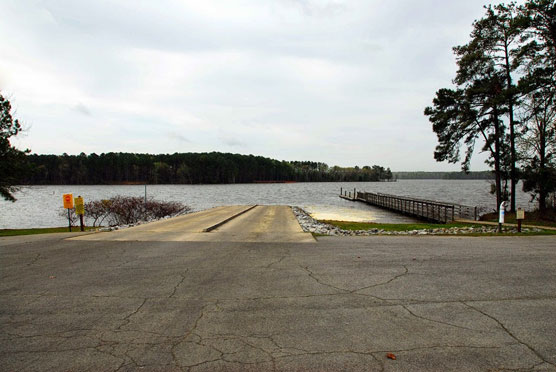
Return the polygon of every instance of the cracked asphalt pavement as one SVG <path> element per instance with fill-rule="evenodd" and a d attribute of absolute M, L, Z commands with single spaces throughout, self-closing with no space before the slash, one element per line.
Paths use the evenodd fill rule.
<path fill-rule="evenodd" d="M 317 242 L 153 241 L 68 240 L 69 234 L 0 238 L 0 324 L 0 371 L 429 371 L 556 371 L 556 241 L 553 236 L 525 237 L 319 237 Z M 387 352 L 396 355 L 396 360 L 387 358 Z"/>

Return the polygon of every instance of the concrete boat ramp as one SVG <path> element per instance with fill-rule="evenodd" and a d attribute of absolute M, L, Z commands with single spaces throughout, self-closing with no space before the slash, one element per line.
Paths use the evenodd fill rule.
<path fill-rule="evenodd" d="M 315 240 L 310 233 L 304 233 L 289 206 L 264 206 L 252 205 L 250 206 L 224 206 L 185 215 L 167 220 L 155 222 L 126 229 L 81 236 L 73 239 L 82 240 L 135 241 L 208 241 L 249 242 L 276 242 L 315 243 Z"/>

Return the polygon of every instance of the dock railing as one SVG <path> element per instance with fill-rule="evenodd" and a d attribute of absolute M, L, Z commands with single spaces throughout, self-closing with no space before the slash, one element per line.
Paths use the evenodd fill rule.
<path fill-rule="evenodd" d="M 467 206 L 458 204 L 445 203 L 436 201 L 378 193 L 372 193 L 353 190 L 353 192 L 341 189 L 340 194 L 342 198 L 354 201 L 360 201 L 404 214 L 422 219 L 443 223 L 451 222 L 458 219 L 478 220 L 481 214 L 485 212 L 484 208 Z"/>

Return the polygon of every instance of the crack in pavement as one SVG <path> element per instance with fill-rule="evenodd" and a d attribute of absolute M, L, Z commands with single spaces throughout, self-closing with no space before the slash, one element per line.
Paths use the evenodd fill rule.
<path fill-rule="evenodd" d="M 144 298 L 142 303 L 133 311 L 122 319 L 123 323 L 119 325 L 116 329 L 117 330 L 121 330 L 121 328 L 129 324 L 130 322 L 130 320 L 129 319 L 134 315 L 138 313 L 148 300 L 147 298 Z"/>
<path fill-rule="evenodd" d="M 256 350 L 258 350 L 269 357 L 269 360 L 265 360 L 253 362 L 250 362 L 235 360 L 226 359 L 226 355 L 238 354 L 236 353 L 223 353 L 222 360 L 226 362 L 239 364 L 246 365 L 250 365 L 271 362 L 273 366 L 273 370 L 276 370 L 276 361 L 271 351 L 268 351 L 261 347 L 255 345 L 247 341 L 240 337 L 236 338 L 244 344 Z"/>
<path fill-rule="evenodd" d="M 274 261 L 263 267 L 269 269 L 274 265 L 276 265 L 280 263 L 289 256 L 287 255 L 281 257 L 276 261 Z"/>
<path fill-rule="evenodd" d="M 114 369 L 114 372 L 116 372 L 120 370 L 125 366 L 126 366 L 126 361 L 127 361 L 125 357 L 118 355 L 114 352 L 114 346 L 120 344 L 119 342 L 112 342 L 103 340 L 103 334 L 102 332 L 99 338 L 99 344 L 95 348 L 96 351 L 100 353 L 109 355 L 117 359 L 121 359 L 121 362 L 119 366 Z M 102 347 L 106 347 L 106 346 L 110 347 L 112 349 L 111 352 L 107 350 L 101 350 Z"/>
<path fill-rule="evenodd" d="M 555 367 L 556 367 L 556 364 L 549 361 L 539 352 L 531 346 L 523 341 L 516 336 L 499 320 L 495 317 L 481 310 L 474 306 L 470 305 L 465 302 L 461 302 L 466 306 L 487 317 L 495 321 L 506 333 L 520 344 L 526 347 L 532 352 L 542 361 Z"/>
<path fill-rule="evenodd" d="M 484 349 L 489 350 L 502 348 L 499 346 L 486 346 L 464 345 L 434 345 L 430 346 L 405 349 L 371 350 L 367 351 L 344 349 L 345 350 L 314 351 L 292 347 L 284 347 L 279 345 L 278 352 L 286 355 L 272 355 L 277 352 L 266 351 L 261 348 L 257 348 L 271 357 L 271 360 L 267 360 L 251 362 L 246 362 L 226 359 L 225 355 L 235 353 L 224 353 L 223 357 L 189 366 L 187 367 L 193 367 L 215 362 L 220 361 L 243 365 L 254 365 L 272 362 L 273 366 L 273 370 L 277 370 L 276 364 L 278 360 L 302 356 L 310 356 L 342 354 L 352 354 L 369 356 L 375 360 L 380 367 L 381 371 L 385 370 L 384 359 L 384 354 L 389 352 L 398 353 L 426 350 L 447 349 L 453 348 L 460 349 Z M 246 336 L 233 335 L 233 338 L 241 340 L 250 336 Z M 299 351 L 297 353 L 293 353 L 285 351 L 287 349 Z"/>
<path fill-rule="evenodd" d="M 120 268 L 129 263 L 136 260 L 136 258 L 130 258 L 126 260 L 115 266 L 115 268 Z M 124 247 L 121 247 L 121 253 L 117 256 L 121 257 L 124 257 L 127 253 L 127 249 L 124 245 Z M 109 261 L 111 258 L 111 256 L 109 254 L 109 252 L 107 252 L 106 251 L 105 256 Z"/>
<path fill-rule="evenodd" d="M 406 265 L 402 265 L 404 268 L 404 272 L 395 276 L 388 280 L 388 281 L 363 287 L 356 290 L 352 291 L 352 293 L 360 291 L 367 289 L 374 288 L 379 286 L 386 285 L 394 281 L 395 280 L 407 275 L 409 272 L 408 268 Z"/>
<path fill-rule="evenodd" d="M 189 270 L 188 269 L 182 273 L 178 274 L 181 276 L 181 280 L 175 285 L 172 292 L 168 297 L 168 298 L 172 298 L 175 294 L 178 288 L 185 280 L 186 276 L 185 276 Z"/>
<path fill-rule="evenodd" d="M 335 286 L 331 284 L 326 283 L 317 278 L 314 273 L 310 270 L 308 266 L 300 266 L 301 268 L 307 272 L 309 276 L 319 284 L 327 287 L 332 288 L 345 293 L 351 293 L 349 290 Z"/>
<path fill-rule="evenodd" d="M 406 310 L 408 313 L 417 318 L 428 321 L 436 323 L 453 327 L 461 329 L 473 331 L 478 331 L 467 327 L 461 326 L 446 322 L 432 319 L 416 314 L 407 307 L 409 305 L 401 305 L 401 304 L 397 306 L 399 306 Z"/>
<path fill-rule="evenodd" d="M 353 294 L 372 297 L 382 301 L 386 301 L 390 299 L 381 298 L 373 295 L 361 293 L 356 293 L 366 289 L 374 288 L 380 286 L 389 284 L 395 280 L 407 275 L 409 272 L 407 265 L 402 265 L 404 268 L 404 272 L 395 276 L 384 282 L 378 283 L 371 285 L 351 290 L 335 286 L 329 283 L 324 282 L 317 277 L 314 272 L 310 270 L 308 266 L 301 266 L 309 275 L 313 279 L 318 283 L 325 286 L 335 289 L 342 292 L 346 294 Z"/>
<path fill-rule="evenodd" d="M 190 367 L 181 365 L 175 352 L 176 347 L 183 342 L 186 342 L 187 340 L 192 334 L 197 336 L 202 340 L 201 336 L 197 335 L 195 332 L 198 325 L 201 320 L 204 316 L 209 306 L 215 305 L 211 303 L 202 307 L 197 318 L 194 323 L 191 329 L 187 332 L 178 340 L 172 344 L 170 351 L 174 362 L 183 372 L 185 367 L 189 370 Z"/>
<path fill-rule="evenodd" d="M 25 265 L 27 266 L 31 266 L 37 262 L 41 256 L 41 253 L 39 253 L 32 259 L 33 260 Z"/>
<path fill-rule="evenodd" d="M 269 359 L 250 362 L 238 360 L 231 360 L 226 356 L 238 354 L 246 350 L 243 347 L 241 351 L 226 352 L 215 347 L 215 349 L 222 353 L 222 361 L 235 364 L 246 365 L 253 365 L 267 363 L 272 363 L 272 367 L 275 372 L 276 368 L 276 353 L 286 354 L 292 356 L 297 355 L 300 353 L 292 354 L 285 349 L 296 350 L 293 348 L 283 347 L 273 338 L 276 334 L 265 335 L 267 334 L 255 334 L 241 335 L 233 333 L 228 333 L 224 334 L 213 334 L 204 338 L 205 342 L 210 342 L 214 340 L 229 340 L 238 341 L 245 346 L 261 352 L 269 358 Z M 273 346 L 272 348 L 268 349 L 263 346 L 258 346 L 253 343 L 251 339 L 267 339 Z"/>
<path fill-rule="evenodd" d="M 123 358 L 122 363 L 112 372 L 118 372 L 123 368 L 129 365 L 129 363 L 126 364 L 126 360 L 127 359 Z"/>

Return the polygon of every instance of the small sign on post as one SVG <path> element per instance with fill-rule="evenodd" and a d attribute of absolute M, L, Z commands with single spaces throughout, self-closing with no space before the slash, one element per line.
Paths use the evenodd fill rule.
<path fill-rule="evenodd" d="M 525 216 L 525 212 L 523 209 L 519 208 L 518 208 L 516 212 L 516 218 L 518 226 L 518 230 L 519 234 L 521 231 L 521 227 L 523 219 L 524 221 Z"/>
<path fill-rule="evenodd" d="M 74 199 L 75 205 L 75 212 L 78 216 L 79 214 L 80 222 L 80 230 L 84 232 L 84 202 L 83 197 L 79 196 Z"/>
<path fill-rule="evenodd" d="M 64 194 L 63 197 L 63 205 L 65 209 L 73 209 L 74 207 L 74 199 L 72 194 Z"/>
<path fill-rule="evenodd" d="M 68 218 L 69 230 L 71 233 L 71 221 L 70 210 L 74 208 L 74 199 L 72 194 L 64 194 L 63 197 L 63 205 L 65 209 L 67 209 L 68 214 Z"/>

